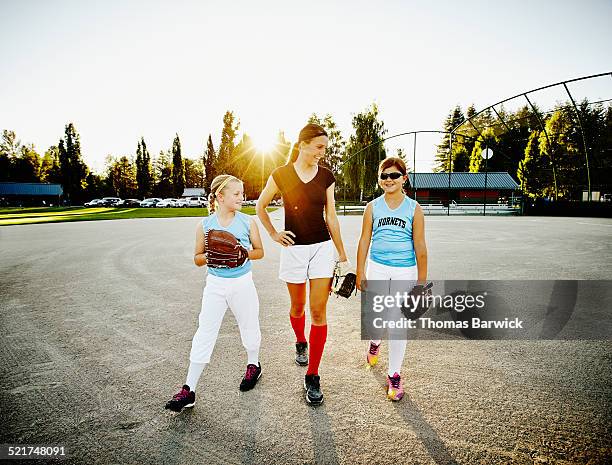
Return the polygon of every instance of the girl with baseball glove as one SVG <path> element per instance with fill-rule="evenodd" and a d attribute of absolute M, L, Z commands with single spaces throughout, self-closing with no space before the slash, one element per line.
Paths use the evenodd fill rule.
<path fill-rule="evenodd" d="M 167 402 L 165 408 L 177 412 L 194 405 L 196 387 L 202 371 L 209 362 L 226 309 L 230 308 L 238 324 L 243 345 L 247 353 L 247 368 L 239 388 L 242 392 L 252 389 L 261 375 L 259 356 L 261 336 L 259 322 L 259 302 L 251 271 L 251 260 L 260 259 L 265 255 L 257 225 L 252 217 L 240 212 L 244 198 L 243 183 L 235 177 L 226 174 L 215 177 L 211 185 L 211 193 L 209 197 L 209 215 L 197 225 L 194 261 L 198 267 L 208 265 L 208 274 L 203 294 L 198 328 L 193 338 L 187 377 L 182 389 Z"/>
<path fill-rule="evenodd" d="M 357 287 L 361 290 L 363 280 L 396 281 L 409 281 L 424 284 L 427 277 L 427 252 L 424 229 L 424 215 L 418 203 L 404 194 L 402 186 L 408 181 L 406 166 L 402 158 L 390 157 L 380 163 L 378 172 L 379 176 L 378 183 L 385 193 L 368 204 L 364 213 L 357 255 Z M 405 335 L 399 340 L 396 335 L 389 340 L 389 361 L 387 381 L 387 397 L 394 401 L 400 400 L 404 394 L 400 373 L 407 343 Z M 366 355 L 367 363 L 372 367 L 378 362 L 381 340 L 371 340 Z M 368 251 L 367 272 L 365 270 Z"/>
<path fill-rule="evenodd" d="M 328 135 L 320 125 L 308 124 L 300 131 L 298 141 L 293 147 L 287 164 L 273 171 L 257 203 L 257 214 L 272 239 L 284 246 L 281 250 L 279 278 L 286 282 L 291 302 L 290 321 L 296 337 L 296 364 L 308 367 L 304 381 L 307 403 L 319 404 L 324 400 L 320 387 L 319 366 L 327 336 L 326 307 L 335 266 L 334 247 L 338 254 L 340 263 L 347 261 L 335 208 L 334 188 L 335 180 L 333 173 L 318 163 L 324 155 L 328 142 Z M 278 232 L 265 209 L 279 191 L 282 196 L 285 216 L 284 229 Z M 308 343 L 305 334 L 305 310 L 307 281 L 309 286 L 309 301 L 311 324 Z"/>

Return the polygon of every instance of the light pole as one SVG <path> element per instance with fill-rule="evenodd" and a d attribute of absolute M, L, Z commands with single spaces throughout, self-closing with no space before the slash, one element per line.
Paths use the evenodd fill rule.
<path fill-rule="evenodd" d="M 483 216 L 486 216 L 486 212 L 487 192 L 487 176 L 488 172 L 487 169 L 487 165 L 488 159 L 492 157 L 493 153 L 493 151 L 489 148 L 485 146 L 485 148 L 481 153 L 482 158 L 484 158 L 485 162 L 485 174 L 484 193 L 484 197 Z"/>

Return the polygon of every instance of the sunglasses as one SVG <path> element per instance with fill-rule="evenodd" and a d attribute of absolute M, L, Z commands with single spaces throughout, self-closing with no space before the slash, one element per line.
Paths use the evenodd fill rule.
<path fill-rule="evenodd" d="M 403 174 L 399 172 L 393 172 L 389 173 L 382 173 L 380 174 L 380 178 L 381 180 L 385 180 L 388 178 L 392 178 L 390 179 L 394 180 L 398 179 L 403 176 Z"/>

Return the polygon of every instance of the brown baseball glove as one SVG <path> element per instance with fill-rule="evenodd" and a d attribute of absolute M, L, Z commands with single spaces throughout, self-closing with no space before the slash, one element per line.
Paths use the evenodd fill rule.
<path fill-rule="evenodd" d="M 226 231 L 210 229 L 206 233 L 205 238 L 205 242 L 207 265 L 212 268 L 235 268 L 244 264 L 248 257 L 248 250 L 240 244 L 234 235 Z"/>

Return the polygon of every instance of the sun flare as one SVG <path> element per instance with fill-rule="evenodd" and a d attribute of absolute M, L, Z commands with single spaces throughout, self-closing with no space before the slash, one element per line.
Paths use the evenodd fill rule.
<path fill-rule="evenodd" d="M 267 154 L 272 152 L 276 146 L 277 142 L 277 135 L 275 131 L 269 130 L 258 130 L 248 134 L 252 139 L 254 146 L 258 152 Z"/>

